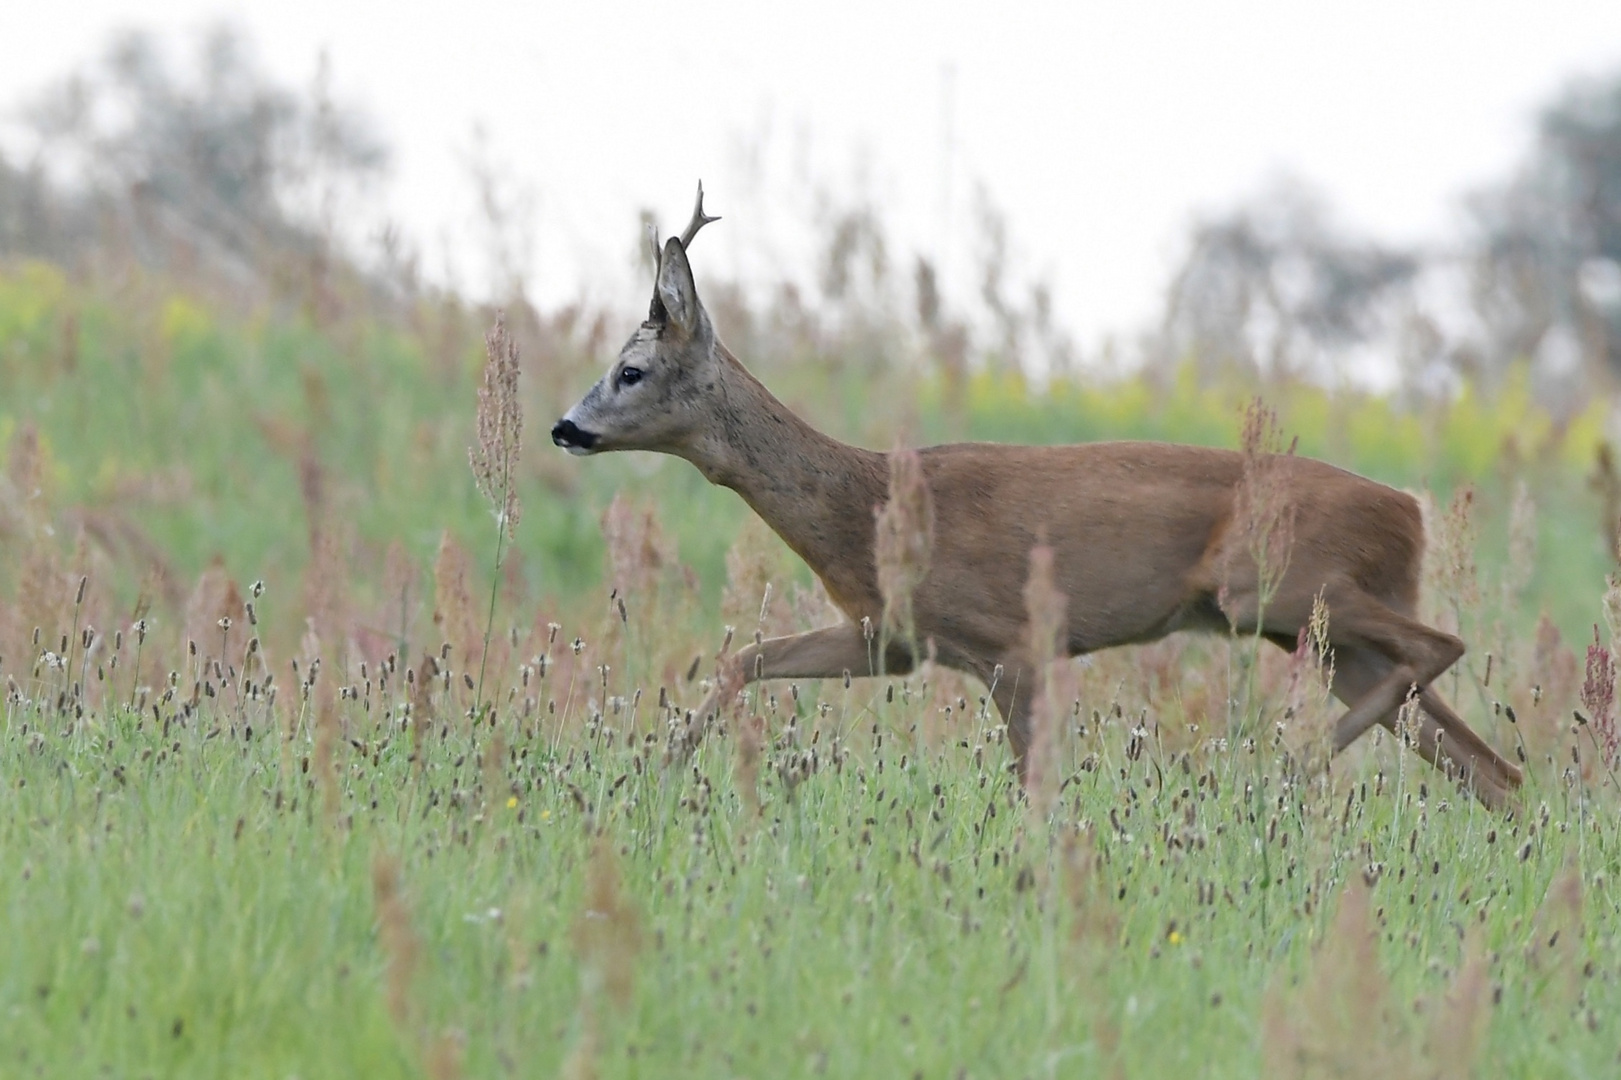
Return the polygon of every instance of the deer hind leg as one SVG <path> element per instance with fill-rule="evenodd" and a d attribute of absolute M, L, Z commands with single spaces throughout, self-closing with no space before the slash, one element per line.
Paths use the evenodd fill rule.
<path fill-rule="evenodd" d="M 1377 722 L 1394 733 L 1401 706 L 1416 687 L 1419 699 L 1414 749 L 1429 762 L 1461 781 L 1483 804 L 1497 809 L 1508 804 L 1521 781 L 1520 770 L 1503 758 L 1446 705 L 1430 684 L 1463 654 L 1463 644 L 1454 637 L 1428 627 L 1371 599 L 1341 596 L 1338 604 L 1329 600 L 1329 631 L 1335 666 L 1333 693 L 1350 707 L 1336 724 L 1334 750 L 1342 750 Z"/>
<path fill-rule="evenodd" d="M 1495 809 L 1503 809 L 1513 805 L 1513 793 L 1522 785 L 1523 777 L 1520 769 L 1500 755 L 1448 706 L 1431 686 L 1419 692 L 1419 729 L 1416 734 L 1416 749 L 1425 759 L 1459 777 L 1484 804 Z"/>
<path fill-rule="evenodd" d="M 814 679 L 869 676 L 879 674 L 876 641 L 870 641 L 859 625 L 848 623 L 800 634 L 767 639 L 739 650 L 720 679 L 695 712 L 689 713 L 671 745 L 671 758 L 683 759 L 695 749 L 719 714 L 747 684 L 763 679 L 793 678 Z M 884 674 L 905 675 L 913 668 L 913 659 L 905 647 L 892 643 L 885 657 Z"/>

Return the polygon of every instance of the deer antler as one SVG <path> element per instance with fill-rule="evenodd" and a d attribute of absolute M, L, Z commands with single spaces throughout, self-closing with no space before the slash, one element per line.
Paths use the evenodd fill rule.
<path fill-rule="evenodd" d="M 703 190 L 701 180 L 698 185 L 696 201 L 691 220 L 680 237 L 683 250 L 689 249 L 692 241 L 700 229 L 708 223 L 720 220 L 719 216 L 707 216 L 703 209 Z"/>
<path fill-rule="evenodd" d="M 698 185 L 696 201 L 692 218 L 680 237 L 683 250 L 688 249 L 699 230 L 706 224 L 720 220 L 720 216 L 707 216 L 703 210 L 703 190 L 701 180 Z M 647 238 L 651 249 L 656 278 L 662 266 L 662 248 L 657 227 L 653 222 L 649 221 L 645 225 Z"/>

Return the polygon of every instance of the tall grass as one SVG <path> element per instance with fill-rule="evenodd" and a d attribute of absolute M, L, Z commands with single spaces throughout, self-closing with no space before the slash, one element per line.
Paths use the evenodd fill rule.
<path fill-rule="evenodd" d="M 1606 1071 L 1614 1057 L 1616 791 L 1579 741 L 1534 766 L 1522 813 L 1489 815 L 1382 738 L 1315 778 L 1293 771 L 1281 731 L 1239 741 L 1221 735 L 1222 706 L 1199 689 L 1226 679 L 1222 639 L 1076 666 L 1045 819 L 1036 818 L 1007 773 L 1002 737 L 968 687 L 942 672 L 886 683 L 762 688 L 732 731 L 716 733 L 685 766 L 666 766 L 661 749 L 686 689 L 628 682 L 581 629 L 535 661 L 501 669 L 504 690 L 493 726 L 472 717 L 456 671 L 385 664 L 321 699 L 324 668 L 282 709 L 218 683 L 159 697 L 147 710 L 61 708 L 62 673 L 41 674 L 40 693 L 9 695 L 3 737 L 10 810 L 0 828 L 9 871 L 0 881 L 0 1043 L 8 1071 L 63 1075 L 102 1069 L 166 1075 L 756 1074 L 803 1075 L 1345 1074 L 1426 1075 L 1473 1060 L 1486 1076 Z"/>
<path fill-rule="evenodd" d="M 0 822 L 0 1072 L 45 1075 L 873 1075 L 1531 1075 L 1609 1072 L 1615 1059 L 1617 811 L 1607 629 L 1584 664 L 1571 647 L 1602 625 L 1611 550 L 1586 473 L 1599 445 L 1597 412 L 1556 430 L 1515 389 L 1406 413 L 1385 400 L 1294 385 L 1267 389 L 1300 449 L 1431 494 L 1433 550 L 1425 601 L 1474 645 L 1448 696 L 1529 772 L 1519 812 L 1492 816 L 1381 735 L 1317 772 L 1309 746 L 1329 710 L 1309 648 L 1291 656 L 1224 638 L 1180 638 L 1055 666 L 1043 690 L 1039 775 L 1028 799 L 1008 775 L 1005 737 L 981 686 L 928 664 L 906 679 L 758 686 L 692 757 L 668 754 L 732 635 L 803 630 L 828 620 L 825 599 L 779 545 L 682 465 L 621 457 L 578 463 L 531 448 L 500 498 L 501 555 L 463 454 L 474 442 L 479 335 L 429 306 L 415 328 L 221 316 L 153 282 L 121 294 L 32 265 L 0 272 L 0 546 L 0 766 L 8 807 Z M 960 395 L 901 364 L 833 376 L 766 350 L 763 376 L 839 434 L 886 446 L 900 427 L 1034 441 L 1163 436 L 1236 446 L 1251 387 L 1202 387 L 1188 377 L 1028 389 L 1014 375 L 968 377 Z M 513 313 L 525 412 L 548 418 L 588 383 L 607 333 L 579 314 Z"/>

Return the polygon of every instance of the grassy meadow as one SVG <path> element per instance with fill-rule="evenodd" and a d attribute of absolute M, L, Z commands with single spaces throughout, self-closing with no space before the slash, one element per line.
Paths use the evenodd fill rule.
<path fill-rule="evenodd" d="M 1426 614 L 1472 646 L 1440 688 L 1484 735 L 1525 763 L 1528 784 L 1515 814 L 1487 813 L 1383 733 L 1318 769 L 1333 708 L 1314 662 L 1241 639 L 1183 637 L 1064 664 L 1048 782 L 1027 799 L 1010 777 L 1003 734 L 979 684 L 929 666 L 907 679 L 759 685 L 688 760 L 671 754 L 671 730 L 712 684 L 727 642 L 827 624 L 835 615 L 806 570 L 740 504 L 682 463 L 635 454 L 576 461 L 548 445 L 544 431 L 598 374 L 640 312 L 512 312 L 527 440 L 514 479 L 523 514 L 497 559 L 498 525 L 469 468 L 489 312 L 422 298 L 391 320 L 227 305 L 138 273 L 89 284 L 35 262 L 0 268 L 0 1076 L 919 1076 L 1613 1076 L 1621 1056 L 1621 792 L 1610 641 L 1621 589 L 1608 586 L 1621 479 L 1601 461 L 1606 404 L 1556 424 L 1534 404 L 1523 378 L 1442 401 L 1403 402 L 1305 384 L 1203 385 L 1190 369 L 1034 388 L 1009 372 L 941 373 L 908 335 L 856 341 L 711 301 L 724 338 L 782 398 L 825 428 L 870 446 L 965 437 L 1030 442 L 1146 437 L 1236 446 L 1245 402 L 1262 392 L 1302 451 L 1427 495 L 1432 507 Z"/>

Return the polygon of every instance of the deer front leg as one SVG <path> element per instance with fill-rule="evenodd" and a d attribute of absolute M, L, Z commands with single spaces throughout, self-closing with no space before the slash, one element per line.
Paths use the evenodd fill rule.
<path fill-rule="evenodd" d="M 855 678 L 882 674 L 903 675 L 913 670 L 913 657 L 903 645 L 890 643 L 881 673 L 878 666 L 878 641 L 870 639 L 859 625 L 848 623 L 800 634 L 767 639 L 742 649 L 724 665 L 717 683 L 697 709 L 686 716 L 684 728 L 672 745 L 672 756 L 683 758 L 694 750 L 716 718 L 747 684 L 762 679 L 796 678 L 805 679 L 841 678 L 847 673 Z"/>
<path fill-rule="evenodd" d="M 1013 766 L 1022 786 L 1029 778 L 1029 763 L 1027 753 L 1030 744 L 1033 698 L 1034 670 L 1022 652 L 1016 651 L 1005 656 L 1000 664 L 981 663 L 973 668 L 975 672 L 988 687 L 992 700 L 1003 718 Z"/>

